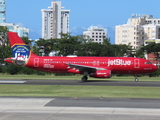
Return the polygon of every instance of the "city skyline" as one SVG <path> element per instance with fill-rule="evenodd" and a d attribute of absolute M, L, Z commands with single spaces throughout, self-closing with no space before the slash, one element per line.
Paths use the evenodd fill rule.
<path fill-rule="evenodd" d="M 158 12 L 160 8 L 158 6 L 160 2 L 159 0 L 154 0 L 154 2 L 152 2 L 148 0 L 141 0 L 143 1 L 135 0 L 136 1 L 121 0 L 117 2 L 117 0 L 107 1 L 109 0 L 101 0 L 97 1 L 89 0 L 82 2 L 82 0 L 60 0 L 65 8 L 70 10 L 70 31 L 72 35 L 84 34 L 83 33 L 83 31 L 92 25 L 102 27 L 108 30 L 108 36 L 111 40 L 111 43 L 115 43 L 115 38 L 114 34 L 115 26 L 118 25 L 126 24 L 128 20 L 131 16 L 133 14 L 143 14 L 152 15 L 156 18 L 160 18 L 160 14 Z M 42 37 L 42 30 L 41 32 L 42 24 L 42 16 L 41 9 L 47 9 L 50 5 L 53 0 L 47 0 L 43 1 L 35 0 L 26 0 L 28 1 L 22 0 L 6 1 L 6 2 L 6 22 L 11 23 L 17 24 L 23 27 L 26 27 L 30 29 L 30 38 L 33 39 L 38 39 Z"/>

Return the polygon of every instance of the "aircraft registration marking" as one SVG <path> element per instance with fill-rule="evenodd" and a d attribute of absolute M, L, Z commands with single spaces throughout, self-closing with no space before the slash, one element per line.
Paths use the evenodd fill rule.
<path fill-rule="evenodd" d="M 54 68 L 54 65 L 48 64 L 44 64 L 44 68 Z"/>
<path fill-rule="evenodd" d="M 54 65 L 50 64 L 53 62 L 52 59 L 44 59 L 44 68 L 54 68 Z"/>

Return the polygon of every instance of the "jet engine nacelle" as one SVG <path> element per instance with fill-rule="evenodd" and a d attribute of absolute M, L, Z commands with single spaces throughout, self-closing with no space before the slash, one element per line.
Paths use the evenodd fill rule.
<path fill-rule="evenodd" d="M 111 70 L 99 70 L 95 72 L 90 74 L 90 77 L 101 78 L 110 78 L 111 76 Z"/>
<path fill-rule="evenodd" d="M 81 74 L 81 73 L 78 69 L 72 68 L 73 69 L 69 69 L 68 72 L 76 74 Z"/>

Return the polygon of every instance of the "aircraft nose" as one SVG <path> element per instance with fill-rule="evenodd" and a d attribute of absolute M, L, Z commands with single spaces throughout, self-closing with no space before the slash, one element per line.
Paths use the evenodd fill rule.
<path fill-rule="evenodd" d="M 154 65 L 153 68 L 154 71 L 157 71 L 158 69 L 158 67 Z"/>

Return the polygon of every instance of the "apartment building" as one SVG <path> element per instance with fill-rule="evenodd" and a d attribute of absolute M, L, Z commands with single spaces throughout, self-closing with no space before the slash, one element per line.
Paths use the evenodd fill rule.
<path fill-rule="evenodd" d="M 132 15 L 132 18 L 128 19 L 128 20 L 127 24 L 116 26 L 116 30 L 115 39 L 116 37 L 115 43 L 118 44 L 125 44 L 131 46 L 132 46 L 133 49 L 138 49 L 142 46 L 144 45 L 144 41 L 150 39 L 160 39 L 160 19 L 153 18 L 153 16 L 151 15 L 145 15 L 141 16 L 137 15 Z"/>
<path fill-rule="evenodd" d="M 103 43 L 104 38 L 108 37 L 107 36 L 107 30 L 103 28 L 99 28 L 96 26 L 90 26 L 87 30 L 83 32 L 83 34 L 85 37 L 85 39 L 89 40 L 93 40 L 91 41 L 98 43 Z"/>
<path fill-rule="evenodd" d="M 0 23 L 0 26 L 4 26 L 8 28 L 8 30 L 12 32 L 16 32 L 20 37 L 29 37 L 29 29 L 25 28 L 26 27 L 21 27 L 12 23 Z"/>
<path fill-rule="evenodd" d="M 6 21 L 6 0 L 0 0 L 0 23 L 5 23 Z"/>
<path fill-rule="evenodd" d="M 61 1 L 52 1 L 51 6 L 52 7 L 47 7 L 50 9 L 44 9 L 40 10 L 42 11 L 42 38 L 46 39 L 55 38 L 61 38 L 60 33 L 69 33 L 69 16 L 70 10 L 64 10 L 64 7 L 61 6 Z"/>

